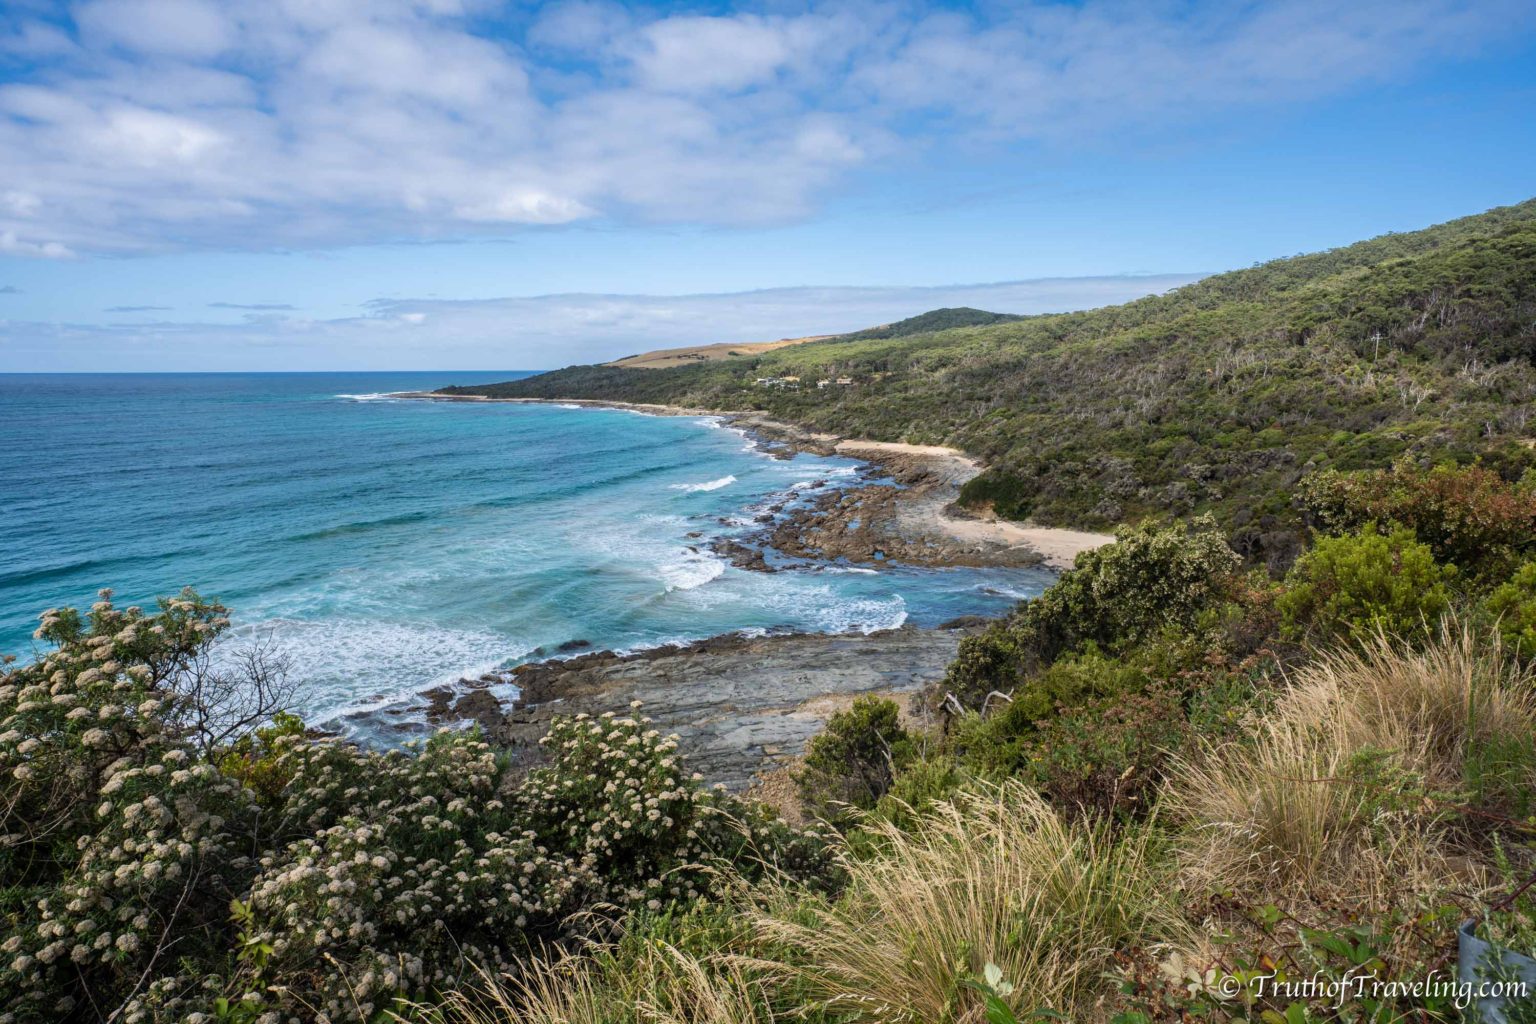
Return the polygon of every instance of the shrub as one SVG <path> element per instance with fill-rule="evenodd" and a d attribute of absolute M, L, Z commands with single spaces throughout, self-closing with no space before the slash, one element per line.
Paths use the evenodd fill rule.
<path fill-rule="evenodd" d="M 889 791 L 876 806 L 876 815 L 901 827 L 909 827 L 937 803 L 952 799 L 962 787 L 973 780 L 973 776 L 962 769 L 950 755 L 933 754 L 929 756 L 917 758 L 902 766 Z"/>
<path fill-rule="evenodd" d="M 1401 461 L 1389 470 L 1345 474 L 1329 471 L 1305 478 L 1297 490 L 1298 503 L 1321 532 L 1336 534 L 1357 531 L 1370 522 L 1398 522 L 1408 527 L 1431 549 L 1436 560 L 1456 566 L 1471 577 L 1496 579 L 1507 574 L 1520 555 L 1536 549 L 1536 493 L 1501 479 L 1497 474 L 1479 467 L 1440 466 L 1426 471 Z"/>
<path fill-rule="evenodd" d="M 1115 543 L 1079 554 L 1073 568 L 1036 599 L 1021 604 L 1006 624 L 965 639 L 941 686 L 974 705 L 991 689 L 1008 690 L 1017 685 L 1021 677 L 1069 652 L 1083 650 L 1089 643 L 1114 656 L 1169 630 L 1194 630 L 1203 612 L 1231 597 L 1239 581 L 1240 558 L 1227 545 L 1211 518 L 1204 516 L 1187 525 L 1126 527 L 1117 532 Z"/>
<path fill-rule="evenodd" d="M 849 709 L 832 714 L 824 730 L 810 740 L 796 783 L 806 813 L 833 821 L 846 820 L 849 807 L 869 811 L 891 788 L 897 762 L 907 757 L 912 740 L 900 722 L 899 709 L 893 700 L 866 695 L 856 698 Z"/>
<path fill-rule="evenodd" d="M 1025 681 L 1013 691 L 1011 701 L 998 701 L 990 716 L 969 715 L 955 726 L 950 745 L 958 751 L 966 766 L 976 772 L 1012 774 L 1027 768 L 1036 750 L 1038 735 L 1046 720 L 1088 704 L 1100 706 L 1102 700 L 1141 693 L 1150 683 L 1148 676 L 1138 668 L 1091 650 L 1065 658 Z"/>
<path fill-rule="evenodd" d="M 160 603 L 158 614 L 115 608 L 106 590 L 85 617 L 71 609 L 46 611 L 36 637 L 57 646 L 26 667 L 5 666 L 0 683 L 0 889 L 7 892 L 4 955 L 0 960 L 0 1001 L 15 1020 L 66 1020 L 129 1001 L 146 975 L 171 966 L 160 954 L 171 943 L 184 958 L 217 957 L 231 941 L 227 906 L 253 875 L 252 846 L 258 823 L 251 794 L 196 756 L 205 705 L 194 705 L 193 695 L 206 691 L 200 651 L 229 624 L 223 609 L 190 593 Z"/>
<path fill-rule="evenodd" d="M 606 907 L 663 907 L 704 894 L 726 864 L 749 876 L 755 865 L 770 863 L 801 878 L 826 866 L 816 839 L 768 819 L 733 797 L 704 791 L 675 755 L 675 740 L 662 737 L 641 717 L 608 715 L 555 720 L 544 741 L 551 759 L 513 789 L 504 760 L 474 734 L 439 733 L 416 755 L 368 752 L 340 743 L 294 743 L 288 755 L 293 776 L 285 817 L 315 829 L 270 858 L 251 888 L 250 907 L 258 929 L 251 940 L 273 950 L 247 983 L 264 982 L 274 994 L 271 1006 L 289 1014 L 311 1005 L 339 1019 L 369 1015 L 424 991 L 450 991 L 474 979 L 471 964 L 505 972 L 529 943 L 566 936 L 590 912 Z"/>
<path fill-rule="evenodd" d="M 1169 759 L 1181 749 L 1191 732 L 1179 691 L 1161 684 L 1143 692 L 1099 700 L 1065 710 L 1045 723 L 1035 744 L 1031 767 L 1033 778 L 1045 796 L 1063 812 L 1126 818 L 1140 817 L 1151 811 Z"/>
<path fill-rule="evenodd" d="M 1451 603 L 1450 583 L 1457 575 L 1454 567 L 1437 564 L 1429 547 L 1416 539 L 1412 531 L 1401 526 L 1384 535 L 1373 523 L 1357 534 L 1338 537 L 1323 537 L 1296 563 L 1286 581 L 1286 589 L 1276 601 L 1286 632 L 1295 637 L 1346 637 L 1361 640 L 1382 632 L 1402 636 L 1421 634 L 1434 627 Z"/>
<path fill-rule="evenodd" d="M 675 743 L 632 715 L 557 720 L 546 738 L 550 761 L 520 780 L 476 732 L 441 732 L 415 750 L 381 752 L 308 736 L 290 715 L 243 735 L 233 723 L 277 692 L 266 668 L 249 676 L 255 690 L 231 689 L 228 670 L 210 675 L 209 644 L 228 623 L 222 609 L 189 593 L 162 603 L 158 615 L 99 602 L 86 619 L 72 611 L 48 612 L 38 635 L 58 648 L 23 668 L 8 662 L 0 679 L 0 903 L 7 937 L 0 949 L 0 1019 L 10 1022 L 96 1020 L 115 1015 L 128 1024 L 205 1014 L 233 1020 L 365 1020 L 476 981 L 475 967 L 506 970 L 533 945 L 585 931 L 604 912 L 685 904 L 714 886 L 726 866 L 742 878 L 768 871 L 813 887 L 836 882 L 823 842 L 726 793 L 706 792 L 676 756 Z"/>
<path fill-rule="evenodd" d="M 1529 562 L 1519 568 L 1509 580 L 1495 588 L 1485 601 L 1484 608 L 1497 619 L 1499 632 L 1506 647 L 1523 658 L 1536 656 L 1536 562 Z"/>
<path fill-rule="evenodd" d="M 280 711 L 274 715 L 272 723 L 237 737 L 217 759 L 221 771 L 253 792 L 264 806 L 273 806 L 279 802 L 292 777 L 280 759 L 285 740 L 303 736 L 306 730 L 302 719 L 294 714 Z"/>

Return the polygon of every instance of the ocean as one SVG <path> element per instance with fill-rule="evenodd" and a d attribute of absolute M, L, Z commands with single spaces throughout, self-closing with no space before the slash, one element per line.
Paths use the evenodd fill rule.
<path fill-rule="evenodd" d="M 0 651 L 30 658 L 37 616 L 50 606 L 88 605 L 103 586 L 122 604 L 145 604 L 189 585 L 232 608 L 233 643 L 264 637 L 288 657 L 300 685 L 298 710 L 313 724 L 347 724 L 361 713 L 410 703 L 423 688 L 510 665 L 571 640 L 623 651 L 742 630 L 869 631 L 909 623 L 931 626 L 960 615 L 999 613 L 1051 582 L 1045 571 L 823 565 L 767 574 L 737 569 L 708 550 L 711 538 L 750 532 L 753 515 L 788 490 L 852 478 L 860 464 L 843 458 L 773 459 L 714 417 L 652 417 L 620 409 L 392 400 L 387 393 L 509 379 L 519 372 L 0 375 Z"/>

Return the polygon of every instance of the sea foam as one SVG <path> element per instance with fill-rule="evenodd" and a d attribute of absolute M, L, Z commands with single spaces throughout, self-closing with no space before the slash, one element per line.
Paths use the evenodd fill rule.
<path fill-rule="evenodd" d="M 737 477 L 733 474 L 710 481 L 701 483 L 686 483 L 669 485 L 670 489 L 688 492 L 704 492 L 717 490 L 737 482 Z"/>

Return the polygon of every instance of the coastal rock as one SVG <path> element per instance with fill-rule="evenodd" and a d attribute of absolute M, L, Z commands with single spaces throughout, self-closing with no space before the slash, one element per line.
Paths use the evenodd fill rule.
<path fill-rule="evenodd" d="M 778 571 L 766 562 L 765 555 L 761 549 L 750 547 L 730 538 L 718 538 L 710 546 L 712 551 L 728 560 L 732 565 L 746 570 L 767 573 L 772 573 Z"/>
<path fill-rule="evenodd" d="M 962 638 L 958 632 L 905 628 L 863 635 L 798 634 L 762 637 L 725 636 L 682 647 L 666 647 L 623 656 L 601 651 L 562 661 L 519 666 L 512 674 L 522 696 L 490 733 L 528 764 L 539 758 L 538 742 L 554 714 L 625 712 L 634 699 L 662 733 L 676 732 L 690 765 L 709 781 L 743 789 L 766 762 L 801 755 L 807 740 L 822 728 L 834 705 L 827 699 L 874 692 L 901 694 L 914 692 L 942 677 Z"/>
<path fill-rule="evenodd" d="M 942 630 L 950 630 L 971 631 L 984 629 L 991 624 L 994 620 L 985 616 L 975 615 L 966 615 L 954 618 L 940 624 L 938 628 Z"/>
<path fill-rule="evenodd" d="M 889 561 L 928 566 L 1036 566 L 1042 562 L 1039 553 L 1026 546 L 986 540 L 963 541 L 938 521 L 950 514 L 951 488 L 931 467 L 909 465 L 902 476 L 907 482 L 901 486 L 880 483 L 823 493 L 801 508 L 791 509 L 760 536 L 760 542 L 790 556 L 865 563 Z"/>
<path fill-rule="evenodd" d="M 475 722 L 492 735 L 500 728 L 502 717 L 501 703 L 485 689 L 477 689 L 464 694 L 455 701 L 449 713 L 452 719 Z"/>

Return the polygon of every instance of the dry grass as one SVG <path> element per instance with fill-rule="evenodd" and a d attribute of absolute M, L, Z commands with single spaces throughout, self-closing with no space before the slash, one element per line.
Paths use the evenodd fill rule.
<path fill-rule="evenodd" d="M 1187 875 L 1204 888 L 1254 893 L 1297 892 L 1369 902 L 1383 890 L 1425 891 L 1453 880 L 1449 859 L 1455 855 L 1442 804 L 1422 798 L 1423 792 L 1463 792 L 1483 751 L 1516 749 L 1527 743 L 1536 724 L 1529 679 L 1499 652 L 1464 629 L 1449 627 L 1427 649 L 1416 650 L 1382 637 L 1362 650 L 1327 653 L 1303 669 L 1250 743 L 1208 748 L 1178 766 L 1168 799 L 1186 828 L 1179 844 Z M 1514 766 L 1530 783 L 1529 763 Z"/>
<path fill-rule="evenodd" d="M 618 1024 L 623 1021 L 652 1024 L 770 1024 L 769 993 L 763 980 L 750 972 L 747 962 L 725 953 L 702 958 L 657 941 L 622 963 L 581 955 L 527 961 L 521 974 L 485 979 L 478 994 L 455 993 L 437 1008 L 446 1024 Z"/>
<path fill-rule="evenodd" d="M 988 788 L 950 804 L 941 804 L 909 835 L 888 824 L 872 824 L 885 851 L 877 858 L 849 862 L 850 886 L 838 901 L 806 904 L 787 891 L 757 921 L 766 939 L 797 949 L 796 964 L 783 967 L 821 1000 L 853 1019 L 882 1022 L 983 1021 L 980 1001 L 958 982 L 995 962 L 1016 990 L 1011 1000 L 1020 1011 L 1049 1007 L 1083 1021 L 1109 986 L 1113 951 L 1129 942 L 1185 937 L 1186 930 L 1154 863 L 1146 832 L 1115 842 L 1105 833 L 1064 823 L 1031 788 L 1015 782 Z"/>

